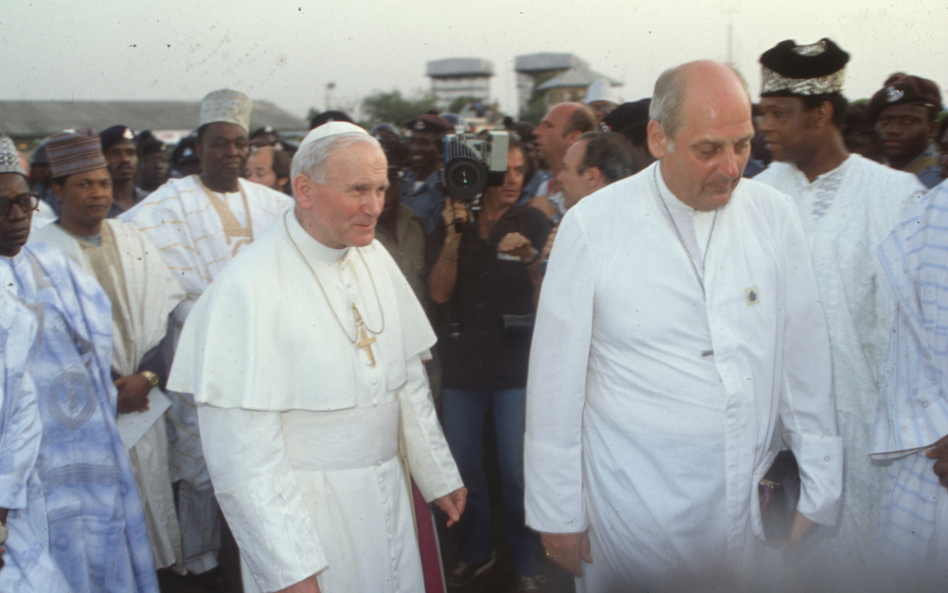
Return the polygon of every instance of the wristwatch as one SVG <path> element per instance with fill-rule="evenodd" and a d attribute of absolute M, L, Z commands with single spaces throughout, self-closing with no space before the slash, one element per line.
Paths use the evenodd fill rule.
<path fill-rule="evenodd" d="M 156 387 L 159 383 L 159 379 L 158 375 L 148 370 L 144 370 L 139 373 L 147 379 L 149 383 L 152 387 Z"/>
<path fill-rule="evenodd" d="M 0 546 L 7 540 L 8 536 L 8 532 L 6 524 L 4 522 L 0 522 Z"/>

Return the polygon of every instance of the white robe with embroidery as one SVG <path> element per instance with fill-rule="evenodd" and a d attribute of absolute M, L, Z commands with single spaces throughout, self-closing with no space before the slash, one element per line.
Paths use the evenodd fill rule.
<path fill-rule="evenodd" d="M 171 347 L 175 344 L 189 312 L 203 292 L 239 251 L 270 228 L 293 203 L 289 196 L 258 184 L 239 178 L 239 192 L 227 193 L 209 192 L 197 176 L 193 175 L 182 179 L 172 179 L 119 218 L 139 227 L 153 242 L 167 265 L 187 292 L 187 297 L 176 309 Z M 219 523 L 210 480 L 205 463 L 193 394 L 168 390 L 172 405 L 167 415 L 171 425 L 169 455 L 173 479 L 185 481 L 178 493 L 178 510 L 183 541 L 186 569 L 200 574 L 217 566 L 216 556 L 220 545 Z M 165 352 L 166 361 L 171 361 L 174 352 Z"/>
<path fill-rule="evenodd" d="M 847 563 L 846 571 L 864 572 L 871 564 L 868 556 L 881 500 L 885 469 L 869 462 L 870 437 L 881 386 L 882 367 L 894 312 L 892 292 L 874 251 L 908 208 L 924 194 L 925 189 L 914 175 L 891 169 L 857 155 L 850 155 L 843 164 L 810 183 L 802 172 L 792 164 L 774 163 L 754 178 L 791 196 L 801 219 L 810 250 L 829 329 L 838 420 L 845 451 L 845 481 L 838 535 L 828 539 L 814 558 L 826 560 L 831 567 Z"/>
<path fill-rule="evenodd" d="M 325 248 L 304 232 L 291 211 L 282 221 L 252 246 L 218 278 L 194 309 L 182 334 L 169 388 L 195 392 L 208 465 L 219 501 L 253 579 L 244 586 L 274 591 L 318 573 L 324 591 L 421 591 L 424 587 L 408 492 L 397 455 L 399 423 L 404 434 L 412 475 L 427 501 L 459 489 L 461 481 L 438 424 L 421 361 L 435 340 L 422 308 L 396 265 L 378 241 L 365 248 L 338 251 Z M 375 342 L 370 345 L 374 366 L 366 349 L 357 347 L 353 302 Z"/>
<path fill-rule="evenodd" d="M 836 433 L 826 327 L 802 230 L 789 198 L 751 180 L 741 180 L 729 204 L 715 213 L 694 212 L 670 194 L 655 165 L 629 179 L 619 181 L 583 200 L 567 213 L 558 233 L 541 294 L 531 354 L 525 444 L 526 517 L 528 525 L 541 532 L 570 533 L 589 529 L 593 560 L 577 584 L 578 591 L 694 590 L 696 586 L 727 588 L 753 568 L 761 534 L 757 484 L 772 463 L 781 435 L 788 441 L 801 467 L 802 491 L 798 510 L 816 523 L 834 524 L 841 487 L 842 449 Z M 658 186 L 686 241 L 699 250 L 695 259 L 707 296 L 662 204 Z"/>
<path fill-rule="evenodd" d="M 123 319 L 128 341 L 123 340 L 119 328 L 113 328 L 112 369 L 123 377 L 136 372 L 145 354 L 159 345 L 167 330 L 169 315 L 185 296 L 181 286 L 167 268 L 151 241 L 133 225 L 117 220 L 104 220 L 111 232 L 125 283 L 118 287 L 118 277 L 113 280 L 120 294 L 117 301 L 113 298 L 113 318 L 117 313 Z M 181 539 L 175 509 L 169 469 L 167 431 L 164 420 L 159 420 L 148 429 L 141 439 L 128 453 L 141 498 L 157 569 L 182 563 Z M 50 224 L 31 235 L 31 240 L 44 242 L 61 250 L 91 275 L 96 276 L 97 271 L 77 238 L 58 224 Z"/>

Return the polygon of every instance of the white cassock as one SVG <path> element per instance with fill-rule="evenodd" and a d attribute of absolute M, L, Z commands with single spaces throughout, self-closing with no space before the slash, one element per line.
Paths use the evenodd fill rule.
<path fill-rule="evenodd" d="M 62 251 L 98 281 L 112 302 L 113 332 L 112 369 L 121 376 L 133 375 L 138 369 L 145 354 L 159 345 L 167 330 L 169 315 L 185 297 L 183 289 L 168 269 L 150 240 L 134 225 L 113 219 L 103 221 L 100 247 L 68 232 L 59 224 L 46 225 L 31 235 L 31 241 L 44 242 Z M 181 539 L 174 503 L 169 466 L 167 429 L 163 417 L 148 429 L 136 445 L 127 452 L 141 498 L 156 568 L 176 566 L 183 571 Z"/>
<path fill-rule="evenodd" d="M 290 197 L 261 185 L 239 178 L 239 191 L 230 193 L 214 192 L 204 186 L 197 175 L 170 180 L 120 217 L 143 231 L 159 250 L 159 254 L 187 292 L 186 299 L 176 308 L 172 344 L 176 344 L 181 328 L 191 309 L 203 292 L 236 254 L 271 227 L 293 203 Z M 217 554 L 220 544 L 218 513 L 205 463 L 193 394 L 168 390 L 172 405 L 167 415 L 173 428 L 169 452 L 173 480 L 183 480 L 178 493 L 178 510 L 186 568 L 191 572 L 201 573 L 217 567 Z M 173 353 L 168 352 L 166 358 L 170 361 Z"/>
<path fill-rule="evenodd" d="M 838 421 L 845 451 L 845 480 L 838 534 L 827 541 L 813 559 L 825 561 L 828 568 L 836 570 L 844 563 L 847 575 L 866 571 L 873 564 L 867 554 L 870 550 L 881 503 L 886 468 L 870 462 L 870 439 L 882 382 L 882 368 L 894 314 L 892 291 L 874 250 L 897 223 L 904 212 L 927 191 L 915 175 L 891 169 L 857 155 L 850 155 L 844 163 L 810 183 L 804 173 L 791 164 L 776 163 L 754 178 L 791 196 L 804 227 L 829 328 Z"/>
<path fill-rule="evenodd" d="M 834 524 L 841 487 L 842 446 L 836 432 L 825 322 L 802 230 L 788 197 L 750 180 L 741 180 L 728 205 L 713 213 L 696 212 L 677 200 L 665 186 L 656 164 L 585 199 L 568 212 L 559 230 L 541 294 L 530 360 L 525 445 L 526 516 L 528 525 L 541 532 L 568 533 L 589 529 L 593 560 L 577 583 L 578 591 L 680 590 L 732 585 L 753 568 L 762 530 L 756 485 L 774 460 L 781 436 L 789 443 L 801 467 L 802 489 L 798 510 L 816 523 Z M 665 201 L 694 257 L 707 298 L 661 201 Z"/>
<path fill-rule="evenodd" d="M 424 587 L 407 486 L 398 457 L 399 430 L 404 434 L 412 476 L 428 502 L 462 487 L 461 481 L 437 420 L 421 360 L 435 340 L 422 308 L 393 260 L 377 241 L 362 249 L 332 250 L 310 238 L 291 211 L 272 230 L 253 244 L 219 276 L 191 313 L 180 340 L 168 387 L 195 393 L 208 466 L 219 501 L 253 582 L 244 581 L 249 590 L 275 591 L 317 573 L 321 589 L 328 592 L 423 591 Z M 353 305 L 357 306 L 369 338 L 375 339 L 368 349 L 359 347 Z"/>

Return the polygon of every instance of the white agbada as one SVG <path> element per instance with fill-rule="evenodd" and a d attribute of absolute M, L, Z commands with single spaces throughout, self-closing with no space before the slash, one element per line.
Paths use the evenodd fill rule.
<path fill-rule="evenodd" d="M 613 184 L 585 199 L 567 213 L 558 233 L 541 295 L 531 354 L 525 445 L 526 513 L 528 525 L 543 532 L 568 533 L 589 529 L 594 560 L 577 583 L 578 591 L 650 590 L 729 584 L 734 574 L 751 570 L 762 533 L 756 485 L 774 459 L 781 435 L 788 441 L 801 467 L 802 492 L 798 510 L 816 523 L 834 524 L 841 487 L 842 449 L 836 430 L 825 323 L 801 226 L 787 197 L 750 180 L 741 180 L 728 205 L 714 213 L 696 212 L 677 200 L 666 187 L 655 164 L 636 176 Z M 668 205 L 702 277 L 707 299 L 661 201 Z"/>
<path fill-rule="evenodd" d="M 181 337 L 168 387 L 195 393 L 208 465 L 218 499 L 254 581 L 244 586 L 273 592 L 317 573 L 320 586 L 325 591 L 422 591 L 424 587 L 407 486 L 397 456 L 399 428 L 404 433 L 412 476 L 428 502 L 462 487 L 461 481 L 436 418 L 421 360 L 435 340 L 422 308 L 393 260 L 377 241 L 362 249 L 331 250 L 308 236 L 291 212 L 222 273 L 194 308 Z M 359 347 L 353 304 L 358 308 L 371 342 L 367 349 Z"/>
<path fill-rule="evenodd" d="M 900 219 L 903 213 L 926 192 L 916 175 L 894 170 L 854 154 L 838 167 L 810 183 L 804 173 L 791 164 L 773 163 L 755 178 L 791 196 L 806 233 L 829 330 L 838 421 L 845 451 L 845 480 L 838 534 L 824 543 L 822 551 L 813 555 L 839 567 L 840 562 L 855 563 L 861 572 L 868 567 L 868 542 L 872 540 L 881 501 L 886 468 L 870 463 L 870 437 L 881 386 L 883 364 L 894 312 L 894 303 L 888 281 L 874 251 Z"/>
<path fill-rule="evenodd" d="M 289 196 L 239 178 L 239 192 L 223 193 L 208 190 L 196 175 L 180 179 L 172 179 L 119 218 L 138 226 L 157 247 L 162 258 L 187 292 L 187 297 L 175 310 L 175 323 L 172 344 L 176 343 L 185 319 L 196 301 L 217 275 L 241 249 L 268 230 L 293 203 Z M 187 570 L 200 574 L 217 566 L 216 554 L 220 544 L 218 514 L 205 464 L 193 394 L 168 391 L 172 406 L 167 415 L 174 428 L 169 453 L 173 479 L 187 482 L 179 491 L 179 514 Z M 170 361 L 173 353 L 168 352 L 165 357 Z"/>
<path fill-rule="evenodd" d="M 68 232 L 59 224 L 46 225 L 31 235 L 31 241 L 44 242 L 62 251 L 99 281 L 112 302 L 113 332 L 112 369 L 122 377 L 137 372 L 145 354 L 159 345 L 167 330 L 169 315 L 185 297 L 184 290 L 167 268 L 151 241 L 134 225 L 113 219 L 103 221 L 101 246 L 95 246 Z M 127 452 L 141 499 L 156 567 L 163 568 L 177 565 L 179 572 L 183 561 L 180 532 L 176 515 L 169 468 L 167 428 L 163 419 L 150 427 L 135 446 Z M 95 257 L 91 256 L 91 250 L 104 250 Z"/>

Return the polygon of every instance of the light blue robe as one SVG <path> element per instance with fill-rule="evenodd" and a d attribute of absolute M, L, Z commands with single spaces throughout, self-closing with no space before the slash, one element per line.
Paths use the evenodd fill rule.
<path fill-rule="evenodd" d="M 50 552 L 64 573 L 73 593 L 158 593 L 158 583 L 142 510 L 129 462 L 115 425 L 117 393 L 111 379 L 111 305 L 107 296 L 95 280 L 61 253 L 42 243 L 28 245 L 14 258 L 0 258 L 0 281 L 18 295 L 21 301 L 33 310 L 39 321 L 41 342 L 27 367 L 36 385 L 43 431 L 36 466 L 45 490 L 49 529 Z"/>
<path fill-rule="evenodd" d="M 3 556 L 5 564 L 0 573 L 0 592 L 14 591 L 18 593 L 67 593 L 69 589 L 64 576 L 49 553 L 45 499 L 41 482 L 35 468 L 42 430 L 37 409 L 37 396 L 34 384 L 25 371 L 30 350 L 36 335 L 36 319 L 28 309 L 18 302 L 14 294 L 0 285 L 0 507 L 10 510 L 7 516 L 8 538 L 2 546 L 7 549 Z"/>

